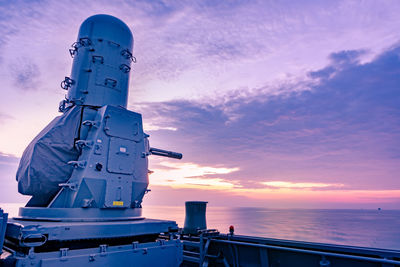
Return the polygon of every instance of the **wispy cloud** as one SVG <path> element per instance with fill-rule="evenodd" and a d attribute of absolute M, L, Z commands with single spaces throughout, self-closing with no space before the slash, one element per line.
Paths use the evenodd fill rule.
<path fill-rule="evenodd" d="M 0 163 L 3 164 L 11 165 L 15 166 L 19 162 L 19 158 L 14 156 L 15 155 L 4 153 L 0 151 Z"/>
<path fill-rule="evenodd" d="M 301 189 L 308 188 L 306 189 L 317 188 L 338 187 L 342 187 L 345 185 L 343 184 L 335 184 L 317 183 L 297 182 L 276 181 L 268 181 L 266 182 L 261 182 L 261 184 L 268 186 L 266 187 L 279 188 L 291 188 L 295 189 L 297 188 Z"/>
<path fill-rule="evenodd" d="M 14 119 L 14 117 L 8 114 L 0 112 L 0 123 L 5 123 L 6 121 L 7 120 Z"/>
<path fill-rule="evenodd" d="M 219 177 L 214 177 L 228 174 L 239 170 L 239 168 L 227 168 L 222 166 L 218 167 L 212 166 L 203 166 L 193 163 L 188 163 L 190 162 L 183 163 L 167 161 L 162 161 L 152 168 L 153 173 L 150 175 L 151 185 L 159 185 L 170 186 L 176 188 L 205 188 L 219 190 L 232 188 L 235 187 L 235 183 Z"/>
<path fill-rule="evenodd" d="M 157 131 L 162 130 L 177 131 L 177 128 L 174 127 L 162 126 L 157 125 L 149 123 L 143 123 L 143 127 L 145 130 L 146 131 Z"/>
<path fill-rule="evenodd" d="M 9 66 L 10 73 L 14 83 L 16 87 L 22 90 L 37 90 L 40 85 L 40 69 L 37 65 L 26 58 L 19 58 L 18 61 Z"/>
<path fill-rule="evenodd" d="M 135 89 L 130 102 L 151 101 L 164 101 L 168 99 L 209 96 L 215 93 L 220 95 L 241 88 L 253 88 L 269 82 L 274 83 L 303 75 L 312 68 L 318 68 L 327 63 L 327 55 L 333 51 L 348 50 L 368 50 L 370 58 L 400 39 L 400 35 L 397 30 L 400 20 L 397 15 L 400 7 L 394 0 L 378 4 L 374 1 L 367 1 L 360 5 L 358 1 L 340 1 L 334 4 L 315 1 L 292 3 L 274 3 L 262 1 L 243 1 L 216 4 L 212 2 L 174 1 L 99 1 L 95 2 L 70 0 L 62 2 L 52 1 L 29 2 L 23 1 L 13 1 L 0 7 L 1 20 L 0 41 L 3 66 L 17 64 L 16 58 L 31 58 L 42 75 L 41 79 L 48 82 L 43 84 L 42 90 L 58 85 L 59 81 L 70 72 L 71 61 L 68 55 L 67 48 L 76 38 L 79 25 L 86 17 L 98 13 L 107 13 L 121 18 L 132 28 L 135 38 L 135 54 L 138 58 L 131 85 Z M 59 10 L 69 10 L 69 15 L 60 19 Z"/>

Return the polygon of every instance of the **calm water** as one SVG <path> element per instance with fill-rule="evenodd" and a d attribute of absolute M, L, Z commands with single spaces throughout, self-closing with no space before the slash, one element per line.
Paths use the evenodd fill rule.
<path fill-rule="evenodd" d="M 230 225 L 234 225 L 236 234 L 248 235 L 284 239 L 361 246 L 400 250 L 400 210 L 319 210 L 283 209 L 279 210 L 259 208 L 241 208 L 207 207 L 207 222 L 208 228 L 218 229 L 221 233 L 227 233 Z M 182 228 L 184 220 L 184 207 L 156 206 L 144 206 L 143 211 L 145 217 L 151 218 L 175 220 Z M 11 216 L 17 216 L 19 204 L 0 204 Z"/>

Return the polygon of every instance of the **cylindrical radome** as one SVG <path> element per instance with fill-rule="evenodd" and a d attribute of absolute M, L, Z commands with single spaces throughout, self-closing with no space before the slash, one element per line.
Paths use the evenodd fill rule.
<path fill-rule="evenodd" d="M 128 26 L 123 22 L 117 18 L 107 15 L 96 15 L 90 17 L 83 22 L 80 28 L 77 41 L 72 46 L 70 52 L 73 57 L 73 63 L 71 77 L 65 79 L 62 84 L 63 88 L 68 90 L 67 97 L 68 102 L 80 105 L 100 107 L 106 105 L 120 106 L 126 108 L 127 104 L 128 91 L 131 62 L 135 60 L 132 55 L 133 43 L 133 36 Z"/>
<path fill-rule="evenodd" d="M 186 202 L 185 203 L 185 219 L 183 232 L 186 234 L 197 234 L 199 230 L 203 230 L 207 229 L 206 220 L 206 206 L 208 202 L 200 201 L 188 201 Z"/>

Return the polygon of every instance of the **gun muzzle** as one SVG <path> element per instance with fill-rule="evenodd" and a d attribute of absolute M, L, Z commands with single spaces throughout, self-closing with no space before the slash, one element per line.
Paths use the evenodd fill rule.
<path fill-rule="evenodd" d="M 151 147 L 149 151 L 151 153 L 149 154 L 160 156 L 172 158 L 178 159 L 182 159 L 183 155 L 180 153 L 169 151 Z"/>

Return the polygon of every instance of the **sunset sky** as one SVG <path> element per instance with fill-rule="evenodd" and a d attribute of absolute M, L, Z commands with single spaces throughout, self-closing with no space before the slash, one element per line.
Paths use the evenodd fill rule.
<path fill-rule="evenodd" d="M 187 200 L 206 200 L 215 206 L 257 206 L 271 208 L 400 208 L 400 1 L 394 1 L 116 1 L 0 1 L 0 72 L 1 86 L 0 109 L 0 202 L 24 202 L 27 198 L 18 194 L 15 173 L 24 148 L 58 113 L 58 104 L 65 94 L 59 85 L 65 76 L 69 76 L 72 62 L 68 49 L 76 39 L 80 23 L 89 16 L 100 13 L 113 15 L 124 21 L 131 29 L 135 38 L 134 54 L 137 59 L 130 81 L 129 109 L 141 113 L 152 146 L 184 153 L 181 161 L 150 156 L 150 193 L 145 197 L 144 205 L 182 205 Z"/>

